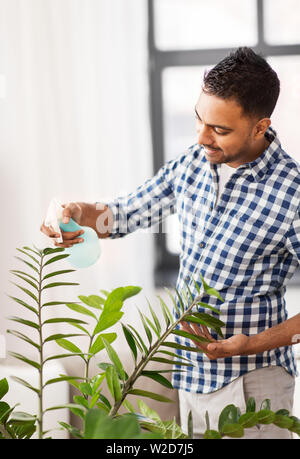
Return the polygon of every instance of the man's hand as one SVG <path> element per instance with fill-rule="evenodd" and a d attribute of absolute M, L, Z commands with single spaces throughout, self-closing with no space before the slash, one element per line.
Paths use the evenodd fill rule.
<path fill-rule="evenodd" d="M 197 341 L 193 341 L 198 348 L 202 349 L 210 360 L 221 358 L 230 357 L 236 355 L 242 355 L 245 353 L 249 338 L 243 334 L 236 335 L 231 337 L 227 339 L 221 340 L 216 341 L 209 333 L 207 328 L 203 325 L 198 325 L 193 323 L 181 322 L 180 326 L 182 330 L 194 335 L 196 335 L 210 340 L 212 343 L 200 343 Z"/>
<path fill-rule="evenodd" d="M 99 238 L 107 238 L 113 223 L 113 216 L 111 211 L 105 204 L 95 204 L 80 202 L 71 202 L 73 203 L 63 204 L 63 223 L 69 223 L 70 217 L 80 225 L 89 227 L 95 230 Z M 61 236 L 54 231 L 52 227 L 48 227 L 43 223 L 40 228 L 41 232 L 42 232 L 53 240 L 55 246 L 67 248 L 84 241 L 80 237 L 84 232 L 84 230 L 80 230 L 73 232 L 67 232 L 61 231 L 63 240 L 63 242 L 59 243 L 54 240 Z"/>
<path fill-rule="evenodd" d="M 65 232 L 61 230 L 63 241 L 62 243 L 58 243 L 55 239 L 60 237 L 60 234 L 55 232 L 51 226 L 49 227 L 45 226 L 44 221 L 40 228 L 41 232 L 42 232 L 53 240 L 55 246 L 67 248 L 79 243 L 83 242 L 83 238 L 78 237 L 84 233 L 83 229 L 73 232 Z M 63 223 L 69 223 L 71 218 L 79 224 L 83 223 L 82 222 L 83 209 L 80 203 L 71 203 L 62 205 L 63 209 Z"/>

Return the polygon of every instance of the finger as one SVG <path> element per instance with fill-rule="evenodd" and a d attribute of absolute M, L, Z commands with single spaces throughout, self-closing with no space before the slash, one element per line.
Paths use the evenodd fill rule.
<path fill-rule="evenodd" d="M 47 236 L 51 238 L 56 238 L 60 237 L 60 234 L 54 231 L 54 229 L 50 226 L 51 227 L 47 227 L 43 222 L 40 228 L 40 231 Z"/>
<path fill-rule="evenodd" d="M 76 240 L 78 243 L 78 239 L 77 238 L 85 232 L 82 230 L 78 230 L 73 232 L 62 231 L 63 242 L 64 241 L 68 241 L 68 242 Z M 84 240 L 80 241 L 81 242 Z"/>
<path fill-rule="evenodd" d="M 203 325 L 201 325 L 201 329 L 204 336 L 208 339 L 212 341 L 216 341 L 209 332 L 207 327 Z"/>
<path fill-rule="evenodd" d="M 59 242 L 55 241 L 55 245 L 59 247 L 63 247 L 66 246 L 71 247 L 75 244 L 79 244 L 84 242 L 84 239 L 82 238 L 76 238 L 74 239 L 64 239 L 63 242 Z"/>
<path fill-rule="evenodd" d="M 61 243 L 60 243 L 56 241 L 54 243 L 55 246 L 58 247 L 69 248 L 73 247 L 73 245 L 79 244 L 83 242 L 83 240 L 79 239 L 73 239 L 75 240 L 65 241 Z"/>
<path fill-rule="evenodd" d="M 79 214 L 80 216 L 81 210 L 80 206 L 76 203 L 70 202 L 72 203 L 64 204 L 62 205 L 63 209 L 62 215 L 62 219 L 63 223 L 68 224 L 70 220 L 75 214 L 76 213 L 77 215 L 76 220 L 76 222 Z"/>

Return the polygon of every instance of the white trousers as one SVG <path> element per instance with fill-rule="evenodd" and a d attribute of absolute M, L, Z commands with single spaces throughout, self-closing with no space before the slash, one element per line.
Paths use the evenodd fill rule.
<path fill-rule="evenodd" d="M 240 408 L 242 415 L 246 410 L 246 405 L 247 401 L 250 397 L 254 397 L 256 404 L 256 411 L 260 410 L 261 402 L 265 399 L 270 399 L 271 403 L 271 410 L 276 411 L 280 409 L 287 409 L 292 414 L 295 384 L 295 378 L 288 373 L 285 369 L 279 366 L 271 366 L 251 371 L 218 390 L 209 394 L 193 393 L 182 390 L 179 390 L 180 417 L 182 430 L 187 434 L 187 420 L 189 411 L 192 410 L 194 438 L 201 438 L 206 429 L 205 414 L 208 410 L 210 422 L 210 429 L 218 430 L 218 420 L 221 412 L 226 405 L 233 404 Z M 244 429 L 243 439 L 291 439 L 293 434 L 286 429 L 280 428 L 272 424 L 262 425 Z"/>

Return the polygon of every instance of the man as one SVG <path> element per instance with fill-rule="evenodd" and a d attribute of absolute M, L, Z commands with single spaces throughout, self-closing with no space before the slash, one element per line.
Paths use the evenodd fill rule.
<path fill-rule="evenodd" d="M 208 409 L 212 428 L 217 428 L 218 415 L 224 406 L 233 402 L 244 412 L 247 398 L 253 396 L 258 403 L 270 397 L 273 411 L 282 408 L 292 410 L 296 367 L 291 345 L 300 333 L 300 314 L 288 320 L 284 301 L 285 285 L 294 272 L 300 261 L 300 169 L 298 164 L 283 151 L 276 133 L 271 127 L 271 116 L 279 95 L 279 78 L 265 60 L 248 48 L 240 48 L 224 59 L 205 75 L 202 90 L 195 108 L 198 142 L 184 154 L 169 162 L 135 192 L 100 206 L 96 204 L 74 203 L 65 206 L 64 214 L 67 222 L 71 216 L 81 224 L 97 229 L 99 237 L 120 237 L 139 228 L 145 228 L 156 223 L 172 213 L 177 212 L 181 231 L 180 270 L 177 285 L 179 292 L 188 283 L 193 295 L 198 295 L 193 279 L 201 284 L 200 273 L 208 284 L 219 291 L 224 302 L 203 292 L 201 301 L 219 308 L 221 320 L 226 323 L 223 332 L 225 339 L 220 341 L 214 331 L 210 334 L 206 328 L 184 323 L 182 329 L 207 337 L 213 342 L 204 347 L 204 353 L 179 353 L 192 359 L 194 366 L 184 373 L 173 373 L 173 387 L 179 390 L 180 407 L 182 426 L 186 430 L 187 412 L 192 409 L 196 438 L 205 430 L 204 414 Z M 246 430 L 245 438 L 289 438 L 289 432 L 271 425 Z M 63 233 L 63 243 L 56 246 L 68 247 L 80 242 L 80 232 Z M 59 237 L 43 224 L 41 230 L 50 237 Z M 184 338 L 176 336 L 176 342 L 185 345 L 192 344 Z"/>

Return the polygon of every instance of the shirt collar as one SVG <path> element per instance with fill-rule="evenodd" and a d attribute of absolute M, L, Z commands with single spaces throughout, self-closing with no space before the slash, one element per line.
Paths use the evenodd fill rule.
<path fill-rule="evenodd" d="M 262 154 L 257 158 L 253 161 L 239 167 L 238 169 L 249 168 L 255 181 L 258 182 L 263 178 L 270 168 L 271 166 L 278 158 L 281 147 L 280 141 L 275 130 L 273 128 L 269 127 L 265 133 L 265 137 L 269 140 L 270 144 Z"/>

